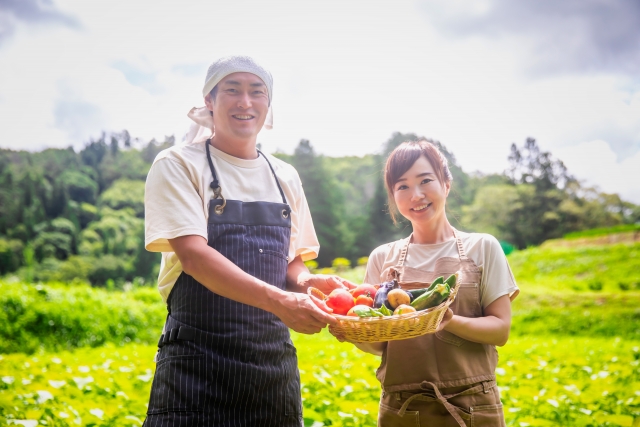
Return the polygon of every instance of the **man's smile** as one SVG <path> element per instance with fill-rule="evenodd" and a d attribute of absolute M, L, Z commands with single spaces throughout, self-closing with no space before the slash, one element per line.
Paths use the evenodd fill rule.
<path fill-rule="evenodd" d="M 232 115 L 233 118 L 240 120 L 250 120 L 254 118 L 254 116 L 253 115 L 239 114 L 235 114 L 237 115 Z"/>

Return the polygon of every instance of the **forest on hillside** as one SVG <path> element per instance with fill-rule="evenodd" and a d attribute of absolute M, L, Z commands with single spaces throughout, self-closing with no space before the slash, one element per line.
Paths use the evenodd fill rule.
<path fill-rule="evenodd" d="M 159 255 L 144 250 L 144 184 L 147 173 L 157 153 L 174 145 L 174 137 L 134 144 L 127 130 L 119 133 L 106 134 L 88 143 L 77 153 L 73 148 L 51 149 L 35 152 L 0 149 L 0 275 L 15 275 L 26 281 L 87 281 L 96 286 L 121 287 L 125 283 L 154 283 L 159 266 Z M 503 174 L 468 173 L 462 170 L 453 153 L 445 146 L 434 140 L 448 158 L 454 181 L 447 208 L 450 220 L 455 227 L 467 231 L 489 232 L 499 238 L 505 248 L 523 248 L 573 232 L 587 229 L 637 223 L 640 219 L 640 207 L 622 200 L 618 195 L 603 193 L 576 180 L 560 160 L 541 150 L 534 139 L 529 138 L 520 146 L 513 144 L 508 155 L 509 167 Z M 420 139 L 418 135 L 394 133 L 378 154 L 368 154 L 361 157 L 331 157 L 319 155 L 308 140 L 301 140 L 293 153 L 273 153 L 293 165 L 299 171 L 321 245 L 318 266 L 329 266 L 337 257 L 354 261 L 369 254 L 377 245 L 408 235 L 411 226 L 407 223 L 393 224 L 388 213 L 381 171 L 388 153 L 403 141 Z"/>

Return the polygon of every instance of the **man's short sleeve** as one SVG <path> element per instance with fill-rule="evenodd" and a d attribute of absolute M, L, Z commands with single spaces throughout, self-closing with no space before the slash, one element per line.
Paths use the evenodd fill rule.
<path fill-rule="evenodd" d="M 299 195 L 296 199 L 295 215 L 292 219 L 292 230 L 289 254 L 291 260 L 298 256 L 304 261 L 316 258 L 318 255 L 320 247 L 313 223 L 307 200 L 296 172 Z"/>
<path fill-rule="evenodd" d="M 198 189 L 197 182 L 191 179 L 186 167 L 174 159 L 165 157 L 155 161 L 148 174 L 145 187 L 145 248 L 152 252 L 171 252 L 172 248 L 167 240 L 186 235 L 198 235 L 207 239 L 207 223 L 203 207 L 203 202 Z"/>

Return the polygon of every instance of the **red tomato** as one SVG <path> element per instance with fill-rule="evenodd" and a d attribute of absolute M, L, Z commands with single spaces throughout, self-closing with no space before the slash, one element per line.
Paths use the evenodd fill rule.
<path fill-rule="evenodd" d="M 347 290 L 343 289 L 334 289 L 329 295 L 326 301 L 327 306 L 331 308 L 335 314 L 345 315 L 355 304 L 354 298 Z"/>
<path fill-rule="evenodd" d="M 361 295 L 365 295 L 371 298 L 371 299 L 375 299 L 375 296 L 377 291 L 375 287 L 373 285 L 369 284 L 362 284 L 358 286 L 357 287 L 353 293 L 353 297 L 356 298 Z"/>
<path fill-rule="evenodd" d="M 358 296 L 355 300 L 355 304 L 358 305 L 365 305 L 371 307 L 373 307 L 374 301 L 370 296 L 363 294 Z"/>

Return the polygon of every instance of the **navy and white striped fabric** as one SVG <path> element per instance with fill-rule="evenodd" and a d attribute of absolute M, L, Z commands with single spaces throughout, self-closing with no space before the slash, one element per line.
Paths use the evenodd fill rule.
<path fill-rule="evenodd" d="M 183 272 L 177 281 L 167 301 L 169 312 L 165 327 L 166 338 L 161 341 L 145 427 L 204 426 L 270 426 L 286 427 L 303 425 L 299 375 L 296 351 L 291 341 L 288 328 L 272 313 L 217 295 Z M 210 245 L 247 273 L 283 290 L 286 286 L 287 259 L 291 227 L 289 206 L 285 203 L 226 201 L 225 211 L 218 216 L 213 209 L 223 202 L 214 198 L 209 207 L 208 241 Z M 190 340 L 183 340 L 180 336 L 188 336 Z"/>

